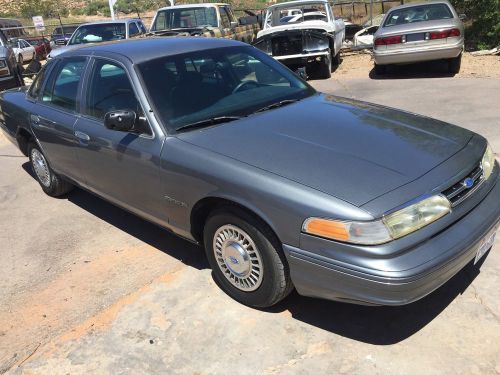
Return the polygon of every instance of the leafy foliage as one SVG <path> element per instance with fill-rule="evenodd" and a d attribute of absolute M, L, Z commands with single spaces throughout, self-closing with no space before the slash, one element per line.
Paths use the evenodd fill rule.
<path fill-rule="evenodd" d="M 153 9 L 158 7 L 158 1 L 152 0 L 117 0 L 114 7 L 115 7 L 116 11 L 121 12 L 125 14 L 136 14 L 140 19 L 140 14 L 148 10 Z"/>
<path fill-rule="evenodd" d="M 30 18 L 34 16 L 42 16 L 47 18 L 57 16 L 67 16 L 69 13 L 68 8 L 63 5 L 61 1 L 57 0 L 22 0 L 19 9 L 22 16 Z"/>
<path fill-rule="evenodd" d="M 467 19 L 472 21 L 472 24 L 467 28 L 466 39 L 468 43 L 473 45 L 482 49 L 495 47 L 500 45 L 500 0 L 451 0 L 451 2 L 456 9 L 458 13 L 463 13 L 467 15 Z"/>

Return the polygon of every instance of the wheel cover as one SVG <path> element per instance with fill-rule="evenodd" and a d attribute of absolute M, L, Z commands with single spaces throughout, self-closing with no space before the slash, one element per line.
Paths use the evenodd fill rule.
<path fill-rule="evenodd" d="M 263 265 L 259 250 L 250 236 L 243 230 L 233 225 L 228 224 L 218 228 L 214 235 L 213 244 L 213 249 L 216 261 L 219 268 L 227 279 L 233 286 L 242 291 L 248 292 L 256 290 L 262 283 L 264 271 Z"/>
<path fill-rule="evenodd" d="M 43 155 L 40 151 L 36 149 L 32 149 L 31 153 L 33 169 L 38 179 L 44 186 L 49 187 L 50 185 L 50 171 L 47 163 Z"/>

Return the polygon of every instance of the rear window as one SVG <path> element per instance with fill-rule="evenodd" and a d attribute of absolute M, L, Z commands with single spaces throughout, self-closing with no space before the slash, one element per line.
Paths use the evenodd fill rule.
<path fill-rule="evenodd" d="M 394 10 L 389 13 L 383 27 L 388 27 L 393 26 L 428 21 L 447 19 L 453 18 L 453 15 L 449 7 L 445 4 L 426 4 L 428 5 L 423 5 L 400 9 Z"/>

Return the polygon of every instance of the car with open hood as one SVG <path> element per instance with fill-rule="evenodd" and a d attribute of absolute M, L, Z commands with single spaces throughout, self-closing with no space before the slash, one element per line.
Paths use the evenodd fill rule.
<path fill-rule="evenodd" d="M 300 0 L 275 4 L 266 9 L 264 17 L 262 30 L 257 34 L 257 38 L 252 45 L 278 60 L 291 69 L 301 72 L 305 69 L 306 76 L 318 76 L 324 78 L 329 78 L 333 70 L 340 62 L 340 51 L 345 39 L 345 25 L 343 19 L 336 19 L 327 0 Z"/>
<path fill-rule="evenodd" d="M 16 89 L 0 93 L 0 127 L 29 159 L 36 179 L 46 194 L 59 197 L 78 186 L 194 242 L 203 245 L 217 283 L 231 297 L 249 306 L 264 307 L 278 303 L 294 288 L 303 295 L 364 304 L 399 305 L 418 300 L 438 288 L 470 262 L 480 266 L 493 243 L 500 216 L 500 168 L 486 139 L 468 130 L 441 121 L 369 103 L 319 93 L 290 70 L 260 50 L 240 42 L 216 38 L 187 37 L 183 38 L 151 38 L 90 45 L 58 56 L 46 64 L 29 89 Z"/>

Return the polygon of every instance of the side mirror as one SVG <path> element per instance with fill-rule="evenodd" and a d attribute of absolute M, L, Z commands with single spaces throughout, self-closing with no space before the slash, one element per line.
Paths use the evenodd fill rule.
<path fill-rule="evenodd" d="M 459 19 L 463 21 L 467 19 L 467 18 L 466 14 L 460 14 L 459 17 Z"/>
<path fill-rule="evenodd" d="M 136 130 L 135 128 L 137 119 L 137 115 L 134 111 L 124 110 L 114 111 L 106 113 L 104 119 L 104 123 L 105 127 L 111 130 L 121 131 L 126 132 L 132 132 Z"/>
<path fill-rule="evenodd" d="M 240 25 L 239 24 L 237 21 L 231 21 L 230 24 L 231 28 L 234 28 Z"/>

